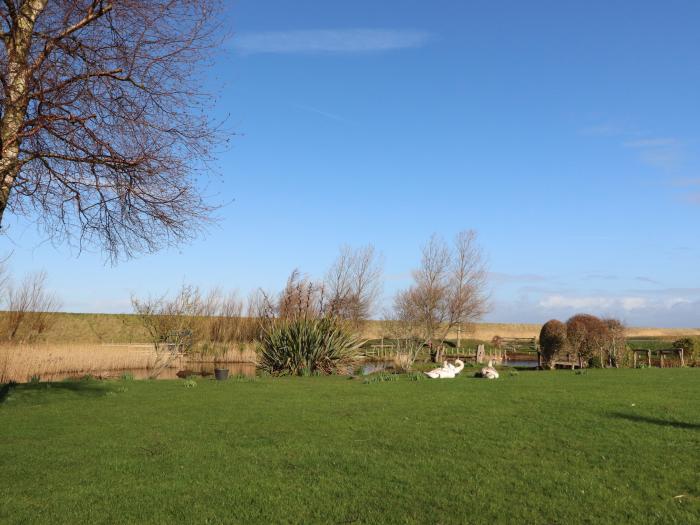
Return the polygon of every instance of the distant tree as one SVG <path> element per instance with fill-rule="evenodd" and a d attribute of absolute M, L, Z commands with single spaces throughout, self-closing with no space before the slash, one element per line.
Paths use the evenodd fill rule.
<path fill-rule="evenodd" d="M 540 348 L 542 355 L 543 366 L 553 368 L 553 357 L 566 349 L 568 344 L 567 337 L 567 328 L 565 324 L 557 320 L 553 319 L 543 325 L 540 333 L 539 340 Z"/>
<path fill-rule="evenodd" d="M 697 340 L 689 337 L 686 337 L 675 340 L 672 344 L 673 348 L 680 349 L 684 349 L 684 357 L 688 359 L 692 359 L 696 349 L 699 345 Z"/>
<path fill-rule="evenodd" d="M 219 0 L 5 0 L 0 7 L 0 225 L 5 211 L 35 217 L 52 239 L 78 239 L 79 246 L 95 245 L 104 249 L 111 259 L 128 256 L 195 237 L 212 212 L 198 188 L 197 175 L 211 158 L 211 148 L 221 137 L 208 119 L 210 99 L 203 91 L 198 66 L 208 61 L 215 39 Z"/>
<path fill-rule="evenodd" d="M 5 292 L 7 285 L 9 281 L 9 274 L 6 267 L 2 261 L 0 261 L 0 298 L 5 297 Z M 2 307 L 2 299 L 0 299 L 0 307 Z"/>
<path fill-rule="evenodd" d="M 622 363 L 627 350 L 626 329 L 625 325 L 620 320 L 612 318 L 602 319 L 607 328 L 607 341 L 606 350 L 608 366 L 619 368 Z"/>
<path fill-rule="evenodd" d="M 599 362 L 601 367 L 605 362 L 604 357 L 605 350 L 609 337 L 608 328 L 604 322 L 595 316 L 587 314 L 577 314 L 569 319 L 566 323 L 568 341 L 581 363 L 586 362 L 594 363 Z"/>
<path fill-rule="evenodd" d="M 440 360 L 442 343 L 450 330 L 459 324 L 476 321 L 487 311 L 486 280 L 487 275 L 486 266 L 481 250 L 477 243 L 477 233 L 471 230 L 461 232 L 456 236 L 454 245 L 450 246 L 440 237 L 434 234 L 424 247 L 420 267 L 413 272 L 414 285 L 396 295 L 394 302 L 394 307 L 397 317 L 406 321 L 410 320 L 420 327 L 422 338 L 435 350 L 434 359 Z"/>
<path fill-rule="evenodd" d="M 351 322 L 356 329 L 373 314 L 382 288 L 382 267 L 380 259 L 372 245 L 368 245 L 362 248 L 354 249 L 347 246 L 341 248 L 340 253 L 327 273 L 325 278 L 324 285 L 327 298 L 326 310 L 331 315 Z"/>
<path fill-rule="evenodd" d="M 16 285 L 11 282 L 7 285 L 6 299 L 2 306 L 5 310 L 0 318 L 1 322 L 0 327 L 2 338 L 8 341 L 21 341 L 26 342 L 35 340 L 47 331 L 55 321 L 55 313 L 60 307 L 60 302 L 54 294 L 48 291 L 46 286 L 47 276 L 45 272 L 27 274 L 24 279 Z"/>
<path fill-rule="evenodd" d="M 134 311 L 141 321 L 153 345 L 155 358 L 150 368 L 149 377 L 155 378 L 176 359 L 191 349 L 193 344 L 200 335 L 198 320 L 202 319 L 207 313 L 207 307 L 200 290 L 196 287 L 184 284 L 174 297 L 165 296 L 145 298 L 132 297 L 132 304 Z"/>

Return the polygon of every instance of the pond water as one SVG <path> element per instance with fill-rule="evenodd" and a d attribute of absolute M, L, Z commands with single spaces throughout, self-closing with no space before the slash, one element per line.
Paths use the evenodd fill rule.
<path fill-rule="evenodd" d="M 243 376 L 252 378 L 256 373 L 256 366 L 252 363 L 186 363 L 180 366 L 163 369 L 156 379 L 183 379 L 190 376 L 213 377 L 215 367 L 229 368 L 229 377 Z M 129 375 L 136 379 L 149 379 L 152 371 L 146 368 L 136 368 L 134 369 L 126 369 L 99 371 L 94 371 L 89 374 L 97 379 L 118 379 L 125 375 Z M 361 371 L 362 375 L 367 375 L 383 371 L 391 371 L 395 369 L 393 361 L 374 361 L 363 364 Z M 72 379 L 77 380 L 85 377 L 86 373 L 61 372 L 63 373 L 40 374 L 40 380 L 44 382 L 54 382 Z M 537 368 L 537 361 L 525 360 L 510 360 L 503 365 L 518 368 Z"/>
<path fill-rule="evenodd" d="M 503 366 L 507 366 L 517 368 L 537 368 L 538 364 L 537 360 L 508 360 L 503 363 Z"/>
<path fill-rule="evenodd" d="M 213 377 L 215 368 L 229 368 L 229 377 L 243 376 L 248 377 L 254 376 L 256 371 L 256 366 L 252 363 L 186 363 L 184 366 L 164 368 L 156 379 L 171 379 L 186 378 L 190 376 Z M 136 368 L 132 369 L 126 369 L 102 371 L 93 371 L 90 375 L 96 378 L 103 379 L 118 379 L 125 375 L 130 375 L 135 379 L 149 379 L 152 370 L 144 368 Z M 40 375 L 40 380 L 44 382 L 54 382 L 75 379 L 81 379 L 87 375 L 84 373 L 55 373 Z"/>

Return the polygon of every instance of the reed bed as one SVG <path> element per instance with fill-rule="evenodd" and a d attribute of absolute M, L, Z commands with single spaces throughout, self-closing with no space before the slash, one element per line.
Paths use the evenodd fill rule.
<path fill-rule="evenodd" d="M 103 375 L 123 371 L 152 369 L 157 364 L 157 357 L 152 345 L 146 344 L 78 344 L 24 344 L 22 345 L 0 345 L 0 384 L 11 381 L 20 382 L 28 381 L 33 377 L 38 377 L 45 381 L 62 376 Z M 176 358 L 171 365 L 172 369 L 185 368 L 191 363 L 255 363 L 255 350 L 251 345 L 240 349 L 234 348 L 216 354 L 196 353 Z"/>

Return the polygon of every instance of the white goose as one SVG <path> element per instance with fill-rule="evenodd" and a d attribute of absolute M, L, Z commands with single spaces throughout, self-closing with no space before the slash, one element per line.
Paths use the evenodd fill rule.
<path fill-rule="evenodd" d="M 489 379 L 495 379 L 499 378 L 499 372 L 494 368 L 492 360 L 489 360 L 488 365 L 481 369 L 481 377 Z"/>
<path fill-rule="evenodd" d="M 434 369 L 424 373 L 429 377 L 434 379 L 445 378 L 453 378 L 457 375 L 462 371 L 464 367 L 464 363 L 460 360 L 456 360 L 455 363 L 457 366 L 452 365 L 446 361 L 443 363 L 443 367 Z"/>

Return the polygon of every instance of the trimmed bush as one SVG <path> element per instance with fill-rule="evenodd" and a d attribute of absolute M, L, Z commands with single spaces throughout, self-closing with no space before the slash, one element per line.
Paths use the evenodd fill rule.
<path fill-rule="evenodd" d="M 607 326 L 600 318 L 587 314 L 577 314 L 569 319 L 566 323 L 568 341 L 574 351 L 582 360 L 587 361 L 594 355 L 598 357 L 601 363 L 604 361 L 604 351 L 607 345 L 609 337 L 609 331 Z"/>
<path fill-rule="evenodd" d="M 329 374 L 346 371 L 356 359 L 361 342 L 337 320 L 327 317 L 322 318 L 300 318 L 275 320 L 264 330 L 259 345 L 260 354 L 258 367 L 265 372 L 275 375 L 298 375 Z"/>
<path fill-rule="evenodd" d="M 682 349 L 684 350 L 684 357 L 687 359 L 692 359 L 698 346 L 698 340 L 690 337 L 686 337 L 677 340 L 672 343 L 673 348 Z"/>
<path fill-rule="evenodd" d="M 543 362 L 543 366 L 552 368 L 552 359 L 558 353 L 566 349 L 567 345 L 567 329 L 565 324 L 555 319 L 552 319 L 543 325 L 540 333 L 539 342 Z"/>

